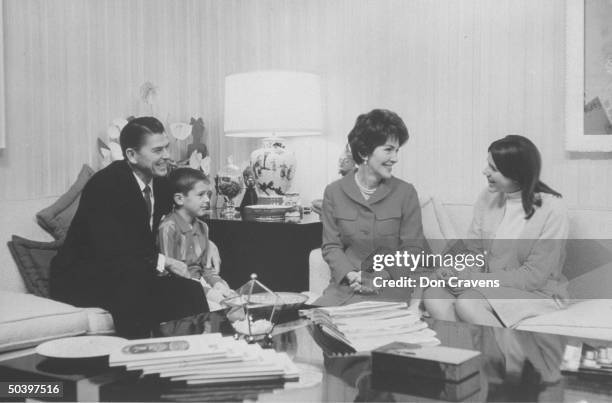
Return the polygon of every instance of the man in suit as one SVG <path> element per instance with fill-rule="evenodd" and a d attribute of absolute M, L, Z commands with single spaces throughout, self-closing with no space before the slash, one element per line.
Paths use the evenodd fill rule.
<path fill-rule="evenodd" d="M 113 316 L 117 333 L 130 338 L 147 337 L 160 323 L 209 311 L 202 285 L 192 280 L 184 263 L 158 253 L 155 237 L 161 218 L 172 209 L 172 196 L 166 179 L 169 157 L 168 150 L 169 142 L 162 123 L 154 117 L 141 117 L 132 120 L 121 130 L 120 139 L 124 160 L 114 162 L 94 175 L 83 189 L 78 209 L 69 229 L 65 242 L 51 263 L 51 297 L 78 306 L 100 306 L 108 310 Z M 213 244 L 210 259 L 215 267 L 220 265 L 218 250 Z"/>

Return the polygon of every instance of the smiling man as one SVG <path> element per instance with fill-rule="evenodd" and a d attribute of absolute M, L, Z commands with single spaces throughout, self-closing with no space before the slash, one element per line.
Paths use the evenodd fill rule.
<path fill-rule="evenodd" d="M 120 140 L 124 160 L 115 162 L 95 174 L 84 188 L 77 211 L 69 229 L 65 242 L 51 264 L 51 297 L 78 306 L 100 306 L 112 313 L 117 333 L 125 337 L 135 338 L 148 336 L 160 323 L 208 311 L 208 305 L 201 285 L 190 279 L 184 263 L 158 253 L 155 237 L 161 218 L 171 210 L 172 196 L 166 178 L 169 163 L 168 140 L 162 123 L 154 117 L 142 117 L 131 120 L 121 131 Z M 218 250 L 214 247 L 210 257 L 214 266 L 219 266 Z"/>

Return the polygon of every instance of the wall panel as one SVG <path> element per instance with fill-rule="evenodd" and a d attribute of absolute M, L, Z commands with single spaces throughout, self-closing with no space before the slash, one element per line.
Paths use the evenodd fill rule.
<path fill-rule="evenodd" d="M 317 72 L 323 77 L 325 104 L 325 137 L 290 139 L 298 155 L 297 189 L 308 199 L 319 197 L 326 183 L 336 178 L 337 157 L 358 114 L 378 106 L 396 110 L 406 121 L 412 137 L 402 152 L 397 175 L 415 183 L 421 192 L 434 193 L 450 203 L 471 203 L 484 183 L 481 173 L 489 142 L 508 133 L 522 133 L 532 138 L 542 151 L 545 180 L 564 194 L 574 208 L 612 209 L 612 162 L 606 158 L 570 155 L 564 152 L 564 2 L 556 0 L 349 0 L 223 0 L 131 0 L 8 0 L 4 1 L 7 108 L 7 149 L 0 153 L 0 199 L 20 199 L 61 194 L 74 178 L 83 162 L 98 166 L 95 142 L 114 117 L 155 112 L 167 122 L 184 121 L 193 116 L 204 117 L 215 169 L 224 164 L 226 155 L 233 154 L 238 162 L 245 162 L 257 141 L 222 137 L 224 75 L 254 69 L 293 69 Z M 148 79 L 159 86 L 159 103 L 153 111 L 139 100 L 139 86 Z M 173 144 L 173 150 L 185 150 L 185 145 Z"/>

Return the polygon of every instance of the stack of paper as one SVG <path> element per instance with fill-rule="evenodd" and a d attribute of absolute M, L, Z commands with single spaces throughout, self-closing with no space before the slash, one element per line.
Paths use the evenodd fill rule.
<path fill-rule="evenodd" d="M 310 310 L 306 314 L 322 333 L 349 347 L 347 352 L 367 352 L 395 341 L 430 346 L 440 344 L 439 340 L 435 337 L 435 333 L 415 312 L 408 310 L 406 303 L 368 301 L 344 306 L 318 308 Z"/>
<path fill-rule="evenodd" d="M 142 371 L 143 375 L 155 374 L 173 381 L 183 381 L 189 384 L 224 384 L 242 382 L 297 380 L 299 376 L 297 367 L 286 354 L 262 348 L 257 344 L 248 344 L 243 340 L 236 340 L 232 337 L 223 337 L 218 333 L 150 339 L 132 340 L 124 344 L 121 349 L 112 353 L 109 358 L 109 366 L 124 366 L 129 370 Z"/>

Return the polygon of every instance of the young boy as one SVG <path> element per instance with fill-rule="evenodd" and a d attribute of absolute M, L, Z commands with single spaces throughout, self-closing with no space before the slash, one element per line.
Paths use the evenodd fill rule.
<path fill-rule="evenodd" d="M 158 236 L 160 252 L 165 255 L 183 262 L 187 265 L 191 278 L 202 283 L 211 311 L 221 308 L 219 304 L 221 300 L 235 294 L 213 268 L 206 267 L 208 247 L 208 227 L 204 222 L 198 219 L 204 212 L 210 201 L 209 195 L 211 190 L 210 182 L 202 172 L 191 168 L 179 168 L 172 171 L 168 177 L 173 194 L 174 210 L 164 218 L 159 227 Z"/>

